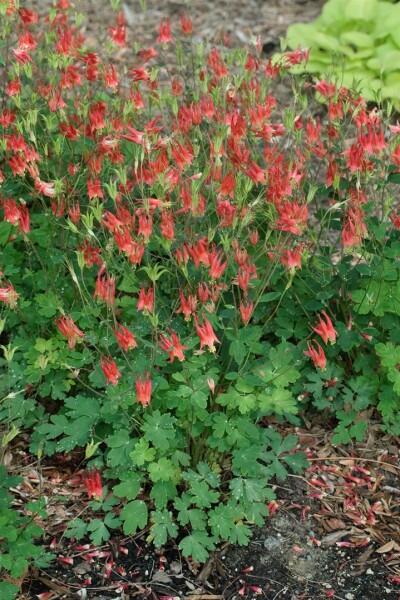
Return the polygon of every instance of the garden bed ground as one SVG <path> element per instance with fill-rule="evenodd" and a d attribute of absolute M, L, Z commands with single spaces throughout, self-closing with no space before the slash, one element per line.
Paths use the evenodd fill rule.
<path fill-rule="evenodd" d="M 18 493 L 21 503 L 44 495 L 48 502 L 49 519 L 45 524 L 45 543 L 58 557 L 46 572 L 32 569 L 23 582 L 20 600 L 32 598 L 47 592 L 46 600 L 65 598 L 88 598 L 92 600 L 135 598 L 203 600 L 218 600 L 261 597 L 268 599 L 313 600 L 332 597 L 341 600 L 398 600 L 400 595 L 400 472 L 397 441 L 383 436 L 375 425 L 371 424 L 367 441 L 347 448 L 331 446 L 331 435 L 322 426 L 306 424 L 305 428 L 294 431 L 298 435 L 301 449 L 307 453 L 312 467 L 303 476 L 293 475 L 274 484 L 277 501 L 269 506 L 271 514 L 262 529 L 256 529 L 249 547 L 227 545 L 216 552 L 205 566 L 185 560 L 173 544 L 157 551 L 146 543 L 146 531 L 127 539 L 118 534 L 100 548 L 90 547 L 85 539 L 75 543 L 63 537 L 65 523 L 85 514 L 87 496 L 77 455 L 58 456 L 40 466 L 33 463 L 21 468 L 21 462 L 30 462 L 23 449 L 23 442 L 6 456 L 11 471 L 23 473 L 25 480 Z M 293 427 L 280 427 L 282 433 L 293 433 Z"/>
<path fill-rule="evenodd" d="M 340 600 L 398 600 L 400 596 L 400 472 L 397 441 L 383 436 L 372 422 L 367 441 L 347 448 L 334 448 L 326 425 L 306 424 L 297 432 L 302 450 L 307 450 L 312 466 L 304 476 L 292 475 L 284 482 L 275 482 L 277 502 L 269 507 L 271 514 L 262 529 L 256 529 L 249 547 L 227 546 L 218 550 L 204 566 L 188 561 L 181 556 L 175 545 L 156 551 L 146 544 L 146 532 L 125 539 L 117 535 L 101 548 L 85 547 L 85 540 L 74 543 L 62 536 L 65 523 L 84 513 L 87 494 L 82 481 L 81 456 L 72 454 L 48 459 L 41 465 L 32 462 L 25 452 L 26 440 L 19 438 L 12 451 L 6 453 L 6 462 L 10 471 L 24 475 L 24 483 L 15 494 L 21 506 L 28 500 L 44 496 L 48 499 L 49 518 L 45 525 L 45 543 L 58 557 L 47 571 L 31 570 L 22 581 L 20 600 L 39 597 L 47 600 L 73 598 L 105 600 L 131 598 L 214 600 L 248 598 L 314 600 L 330 597 Z M 173 26 L 178 27 L 179 13 L 189 6 L 198 39 L 221 44 L 229 33 L 233 45 L 250 43 L 253 35 L 260 35 L 267 53 L 279 48 L 279 39 L 291 23 L 315 19 L 323 4 L 322 0 L 243 0 L 175 2 L 147 2 L 148 10 L 142 13 L 139 1 L 125 0 L 124 7 L 130 31 L 128 48 L 121 50 L 119 60 L 128 64 L 134 57 L 133 42 L 152 46 L 161 17 L 169 15 Z M 75 0 L 76 7 L 87 15 L 82 26 L 89 43 L 95 48 L 99 41 L 97 33 L 116 20 L 107 0 Z M 45 8 L 43 0 L 35 0 L 39 9 Z M 294 428 L 289 425 L 281 432 L 292 433 Z"/>

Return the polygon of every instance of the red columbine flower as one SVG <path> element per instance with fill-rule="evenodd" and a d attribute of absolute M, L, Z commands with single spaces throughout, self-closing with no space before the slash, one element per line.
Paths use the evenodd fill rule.
<path fill-rule="evenodd" d="M 35 12 L 33 12 L 26 8 L 22 8 L 18 9 L 19 16 L 20 16 L 25 25 L 37 24 L 38 22 L 38 14 Z"/>
<path fill-rule="evenodd" d="M 104 301 L 108 306 L 114 305 L 115 299 L 115 278 L 109 276 L 104 273 L 106 266 L 103 264 L 98 273 L 94 295 L 95 299 L 97 297 Z"/>
<path fill-rule="evenodd" d="M 68 339 L 68 347 L 71 351 L 74 348 L 79 338 L 84 337 L 84 332 L 79 329 L 73 321 L 72 317 L 66 316 L 62 316 L 57 319 L 55 319 L 55 323 L 60 332 Z"/>
<path fill-rule="evenodd" d="M 149 373 L 146 372 L 142 375 L 138 375 L 136 378 L 135 387 L 136 385 L 137 402 L 141 403 L 143 407 L 144 407 L 150 404 L 151 398 L 152 384 Z"/>
<path fill-rule="evenodd" d="M 125 16 L 122 10 L 117 16 L 117 27 L 109 27 L 110 36 L 114 44 L 118 45 L 122 48 L 124 48 L 126 44 L 127 33 Z"/>
<path fill-rule="evenodd" d="M 0 302 L 3 302 L 11 308 L 15 308 L 17 301 L 20 295 L 16 293 L 14 288 L 11 283 L 4 288 L 0 288 Z"/>
<path fill-rule="evenodd" d="M 139 293 L 139 298 L 137 307 L 137 311 L 146 310 L 150 313 L 154 313 L 154 287 L 150 286 L 147 290 L 143 285 Z"/>
<path fill-rule="evenodd" d="M 393 210 L 390 214 L 389 216 L 391 221 L 392 221 L 393 225 L 395 228 L 400 230 L 400 215 L 398 214 Z"/>
<path fill-rule="evenodd" d="M 19 95 L 21 91 L 21 84 L 19 79 L 15 79 L 17 80 L 13 80 L 9 81 L 8 85 L 6 86 L 5 91 L 9 96 L 12 96 Z"/>
<path fill-rule="evenodd" d="M 304 351 L 303 354 L 310 357 L 313 362 L 315 366 L 321 368 L 322 370 L 326 370 L 326 366 L 327 360 L 323 349 L 317 341 L 312 340 L 307 342 L 308 346 L 308 351 Z"/>
<path fill-rule="evenodd" d="M 240 307 L 239 307 L 242 320 L 243 324 L 247 324 L 250 319 L 254 309 L 254 304 L 252 301 L 246 300 L 240 302 Z"/>
<path fill-rule="evenodd" d="M 220 342 L 215 333 L 210 322 L 203 316 L 204 321 L 202 325 L 199 325 L 198 321 L 198 317 L 195 315 L 194 317 L 196 330 L 200 340 L 200 351 L 204 346 L 208 346 L 211 352 L 215 352 L 216 350 L 214 342 L 221 343 Z"/>
<path fill-rule="evenodd" d="M 228 75 L 228 70 L 226 66 L 217 49 L 214 47 L 208 56 L 207 62 L 208 60 L 208 65 L 214 72 L 217 77 L 220 78 L 224 77 Z"/>
<path fill-rule="evenodd" d="M 335 94 L 337 90 L 335 85 L 327 82 L 324 80 L 319 80 L 316 85 L 311 86 L 325 98 L 332 98 Z"/>
<path fill-rule="evenodd" d="M 184 361 L 184 351 L 187 348 L 181 344 L 178 335 L 172 330 L 170 330 L 171 340 L 163 334 L 160 335 L 159 344 L 162 350 L 168 352 L 170 360 L 172 363 L 176 357 L 180 361 Z"/>
<path fill-rule="evenodd" d="M 4 212 L 4 220 L 9 222 L 15 226 L 18 226 L 19 232 L 22 233 L 29 233 L 30 229 L 30 220 L 29 211 L 24 200 L 20 200 L 21 204 L 18 206 L 13 198 L 8 198 L 3 201 L 2 204 Z"/>
<path fill-rule="evenodd" d="M 286 63 L 291 66 L 294 65 L 299 64 L 303 62 L 306 64 L 308 61 L 310 52 L 310 48 L 302 48 L 300 44 L 295 50 L 291 52 L 287 52 L 283 55 Z"/>
<path fill-rule="evenodd" d="M 292 250 L 288 248 L 280 257 L 280 261 L 287 269 L 291 270 L 295 270 L 296 268 L 301 269 L 302 264 L 301 263 L 301 251 L 304 249 L 300 246 L 299 246 Z"/>
<path fill-rule="evenodd" d="M 190 319 L 191 314 L 195 313 L 197 307 L 198 301 L 196 296 L 189 294 L 187 300 L 186 300 L 182 289 L 180 287 L 179 294 L 181 303 L 179 307 L 176 312 L 179 313 L 183 313 L 186 321 Z"/>
<path fill-rule="evenodd" d="M 87 188 L 87 192 L 89 200 L 90 200 L 95 197 L 102 198 L 103 198 L 103 193 L 101 189 L 100 179 L 88 179 L 86 182 Z"/>
<path fill-rule="evenodd" d="M 223 258 L 223 253 L 217 251 L 216 247 L 214 246 L 212 251 L 209 255 L 209 264 L 210 268 L 209 273 L 211 279 L 217 279 L 221 277 L 227 266 L 228 261 L 222 262 Z"/>
<path fill-rule="evenodd" d="M 343 247 L 351 247 L 362 243 L 363 238 L 367 237 L 368 233 L 367 228 L 364 222 L 364 214 L 362 208 L 355 204 L 348 209 L 344 217 L 341 237 L 342 239 Z"/>
<path fill-rule="evenodd" d="M 171 27 L 170 23 L 168 19 L 165 18 L 161 21 L 159 31 L 159 35 L 156 40 L 156 42 L 159 42 L 163 44 L 173 43 L 173 40 L 171 34 Z"/>
<path fill-rule="evenodd" d="M 34 186 L 37 191 L 48 197 L 54 197 L 56 192 L 54 186 L 56 185 L 52 182 L 45 182 L 39 179 L 36 179 L 35 182 Z"/>
<path fill-rule="evenodd" d="M 207 283 L 203 282 L 199 282 L 198 287 L 198 291 L 197 293 L 199 301 L 204 303 L 208 301 L 210 295 L 210 291 L 207 285 Z"/>
<path fill-rule="evenodd" d="M 301 235 L 302 231 L 306 227 L 308 214 L 308 207 L 304 204 L 302 205 L 297 202 L 286 202 L 278 206 L 277 209 L 279 214 L 279 218 L 277 222 L 277 229 L 291 233 L 295 235 Z"/>
<path fill-rule="evenodd" d="M 322 311 L 322 314 L 325 319 L 325 322 L 321 316 L 322 315 L 318 315 L 319 323 L 317 323 L 317 327 L 312 327 L 313 331 L 314 331 L 320 335 L 326 345 L 329 341 L 333 344 L 335 343 L 337 334 L 336 330 L 334 328 L 331 320 L 325 311 Z"/>
<path fill-rule="evenodd" d="M 192 32 L 193 27 L 191 19 L 188 17 L 182 16 L 180 20 L 181 24 L 182 34 L 185 35 L 190 35 Z"/>
<path fill-rule="evenodd" d="M 93 498 L 98 501 L 101 500 L 103 493 L 103 489 L 100 474 L 96 468 L 84 478 L 85 483 L 88 493 L 89 498 Z"/>
<path fill-rule="evenodd" d="M 111 383 L 116 386 L 121 375 L 120 371 L 119 371 L 115 362 L 111 357 L 102 357 L 100 361 L 102 370 L 107 380 L 107 384 Z"/>
<path fill-rule="evenodd" d="M 12 50 L 18 62 L 18 63 L 22 65 L 32 61 L 32 59 L 28 53 L 26 49 L 17 48 Z"/>
<path fill-rule="evenodd" d="M 133 334 L 129 329 L 122 325 L 118 324 L 118 327 L 113 330 L 118 342 L 119 346 L 126 352 L 131 348 L 137 347 L 137 343 Z"/>

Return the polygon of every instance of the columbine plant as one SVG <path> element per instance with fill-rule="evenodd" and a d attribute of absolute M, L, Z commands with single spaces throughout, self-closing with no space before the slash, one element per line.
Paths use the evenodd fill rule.
<path fill-rule="evenodd" d="M 299 425 L 304 409 L 323 411 L 336 427 L 336 444 L 363 437 L 369 417 L 380 415 L 384 427 L 398 433 L 398 397 L 400 389 L 398 228 L 395 185 L 399 180 L 398 124 L 387 130 L 382 113 L 351 91 L 321 80 L 312 85 L 326 101 L 326 115 L 315 120 L 306 107 L 310 84 L 294 77 L 291 106 L 280 106 L 274 92 L 276 81 L 309 56 L 305 49 L 288 52 L 278 64 L 261 59 L 259 40 L 252 49 L 227 51 L 191 42 L 191 19 L 183 16 L 179 33 L 164 19 L 152 48 L 139 48 L 127 69 L 117 70 L 110 53 L 127 42 L 123 13 L 109 30 L 104 56 L 87 47 L 75 24 L 69 20 L 68 0 L 59 0 L 46 20 L 8 0 L 0 3 L 3 19 L 3 107 L 0 117 L 0 138 L 4 156 L 0 172 L 3 221 L 0 226 L 4 352 L 2 389 L 8 396 L 1 406 L 0 418 L 17 426 L 33 427 L 31 450 L 50 454 L 84 446 L 92 465 L 115 483 L 112 496 L 96 492 L 95 510 L 114 510 L 113 527 L 121 523 L 127 535 L 149 524 L 149 539 L 159 546 L 176 536 L 183 554 L 202 561 L 221 539 L 246 544 L 252 523 L 261 525 L 273 496 L 268 481 L 307 466 L 304 455 L 297 453 L 295 436 L 281 437 L 272 424 L 285 419 Z M 160 55 L 175 43 L 179 67 L 166 76 Z M 48 399 L 58 402 L 58 414 L 47 415 Z M 77 538 L 89 531 L 83 522 L 72 531 Z"/>

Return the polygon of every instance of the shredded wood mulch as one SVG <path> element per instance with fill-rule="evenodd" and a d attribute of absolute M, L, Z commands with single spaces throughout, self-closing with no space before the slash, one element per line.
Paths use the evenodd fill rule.
<path fill-rule="evenodd" d="M 53 457 L 40 466 L 25 451 L 26 440 L 19 438 L 17 445 L 6 453 L 5 459 L 10 472 L 22 474 L 25 479 L 15 492 L 15 506 L 23 511 L 25 503 L 45 496 L 49 518 L 42 525 L 45 531 L 44 545 L 58 557 L 46 572 L 32 567 L 21 583 L 20 600 L 38 597 L 45 600 L 76 597 L 103 600 L 134 598 L 205 600 L 253 598 L 311 600 L 329 597 L 348 600 L 400 599 L 400 472 L 398 440 L 381 433 L 377 425 L 370 424 L 368 440 L 344 447 L 331 445 L 332 434 L 322 423 L 314 426 L 306 422 L 305 427 L 279 426 L 281 435 L 296 433 L 299 438 L 298 448 L 307 454 L 310 466 L 303 475 L 291 475 L 284 481 L 272 482 L 278 500 L 269 503 L 270 514 L 263 528 L 257 529 L 249 546 L 243 548 L 226 544 L 218 549 L 204 566 L 181 557 L 176 543 L 171 542 L 164 548 L 156 550 L 146 543 L 147 531 L 126 538 L 116 533 L 104 546 L 95 547 L 87 540 L 68 540 L 64 534 L 66 523 L 87 516 L 87 494 L 77 453 Z"/>

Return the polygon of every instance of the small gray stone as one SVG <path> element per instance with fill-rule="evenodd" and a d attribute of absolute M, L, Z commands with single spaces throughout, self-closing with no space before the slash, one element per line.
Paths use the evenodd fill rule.
<path fill-rule="evenodd" d="M 281 540 L 280 540 L 275 537 L 266 537 L 264 541 L 264 547 L 268 550 L 273 550 L 277 549 L 280 545 L 281 544 Z"/>

